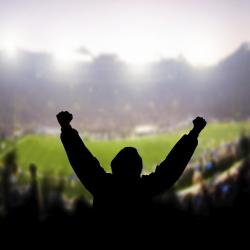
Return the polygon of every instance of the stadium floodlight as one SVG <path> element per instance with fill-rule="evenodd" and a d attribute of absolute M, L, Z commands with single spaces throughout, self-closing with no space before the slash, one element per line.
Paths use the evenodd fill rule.
<path fill-rule="evenodd" d="M 9 41 L 10 42 L 5 42 L 1 45 L 1 49 L 6 57 L 10 59 L 12 59 L 16 58 L 18 53 L 18 49 L 16 45 L 13 42 Z"/>

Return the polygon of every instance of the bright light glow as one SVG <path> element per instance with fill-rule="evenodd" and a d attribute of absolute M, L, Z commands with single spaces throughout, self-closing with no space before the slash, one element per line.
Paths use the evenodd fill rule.
<path fill-rule="evenodd" d="M 127 64 L 129 68 L 130 73 L 135 77 L 145 76 L 148 72 L 149 68 L 150 70 L 150 65 L 149 63 L 135 62 L 137 63 L 133 62 L 131 62 L 127 63 Z"/>
<path fill-rule="evenodd" d="M 75 58 L 68 52 L 58 50 L 54 52 L 52 52 L 54 59 L 54 65 L 56 70 L 67 72 L 71 71 L 71 69 L 75 66 L 76 62 Z"/>
<path fill-rule="evenodd" d="M 203 35 L 197 36 L 193 39 L 196 42 L 190 41 L 187 42 L 185 50 L 183 52 L 184 56 L 187 58 L 189 62 L 196 66 L 203 66 L 215 64 L 219 59 L 218 56 L 219 52 L 217 47 L 213 40 L 208 36 L 205 34 Z"/>
<path fill-rule="evenodd" d="M 80 52 L 76 50 L 79 49 L 79 45 L 76 40 L 69 36 L 67 37 L 58 36 L 57 38 L 53 39 L 52 40 L 50 44 L 48 44 L 48 46 L 47 50 L 53 55 L 54 59 L 54 63 L 56 67 L 56 68 L 66 70 L 71 70 L 71 68 L 75 66 L 77 62 L 86 61 L 92 60 L 90 59 L 92 58 L 88 55 L 83 53 L 78 53 Z"/>
<path fill-rule="evenodd" d="M 160 57 L 159 53 L 155 53 L 155 46 L 150 45 L 145 42 L 139 41 L 137 40 L 135 44 L 131 45 L 125 43 L 121 46 L 114 52 L 117 53 L 121 59 L 128 63 L 130 63 L 134 65 L 144 65 L 150 62 L 158 61 Z M 138 43 L 144 45 L 138 45 Z"/>
<path fill-rule="evenodd" d="M 17 56 L 17 50 L 16 46 L 13 45 L 13 44 L 9 44 L 5 46 L 4 49 L 5 52 L 7 56 L 13 58 Z"/>
<path fill-rule="evenodd" d="M 201 32 L 188 30 L 182 33 L 173 31 L 173 33 L 165 34 L 160 37 L 151 36 L 147 29 L 140 30 L 131 28 L 124 33 L 118 31 L 115 37 L 100 39 L 98 33 L 86 39 L 86 44 L 78 42 L 83 39 L 72 31 L 72 37 L 62 33 L 59 37 L 50 37 L 50 42 L 44 42 L 40 44 L 35 42 L 29 45 L 28 50 L 49 52 L 54 56 L 55 64 L 58 69 L 68 70 L 80 61 L 91 61 L 93 58 L 92 54 L 98 55 L 102 53 L 108 53 L 115 54 L 122 60 L 131 65 L 135 72 L 141 74 L 145 69 L 145 65 L 159 60 L 163 57 L 168 58 L 177 58 L 180 54 L 195 66 L 215 64 L 220 58 L 220 51 L 214 37 L 212 35 L 212 31 Z M 15 58 L 17 54 L 17 49 L 21 47 L 25 42 L 20 40 L 20 37 L 25 38 L 25 36 L 15 33 L 15 35 L 4 34 L 4 38 L 1 42 L 0 46 L 10 58 Z M 86 54 L 78 50 L 84 45 L 91 51 L 86 50 Z M 128 22 L 130 28 L 134 25 Z"/>
<path fill-rule="evenodd" d="M 90 60 L 90 56 L 87 56 L 76 52 L 76 50 L 73 46 L 70 48 L 56 48 L 51 52 L 54 56 L 56 60 L 60 61 L 63 63 L 70 63 L 80 61 L 88 61 Z"/>
<path fill-rule="evenodd" d="M 46 0 L 40 1 L 25 0 L 21 1 L 1 1 L 0 15 L 1 19 L 0 26 L 0 49 L 4 48 L 10 55 L 14 55 L 16 47 L 27 50 L 45 52 L 52 51 L 55 55 L 56 61 L 66 63 L 78 60 L 71 52 L 83 46 L 87 48 L 96 55 L 103 53 L 114 53 L 123 60 L 132 63 L 145 63 L 154 61 L 162 57 L 169 58 L 177 57 L 181 55 L 194 65 L 201 64 L 208 65 L 218 61 L 230 53 L 243 42 L 249 41 L 250 35 L 250 17 L 249 13 L 250 1 L 242 0 L 235 1 L 221 0 L 200 1 L 196 0 L 185 1 L 181 0 L 170 1 L 164 0 L 149 0 L 145 1 L 121 0 L 117 1 L 111 0 L 100 1 L 94 0 L 64 0 L 56 1 Z M 9 36 L 10 32 L 15 35 Z M 6 37 L 6 42 L 2 42 Z"/>
<path fill-rule="evenodd" d="M 17 36 L 13 36 L 8 35 L 10 36 L 5 36 L 1 42 L 1 47 L 3 51 L 8 58 L 16 58 L 16 57 L 18 53 L 18 46 L 22 45 L 21 44 L 19 40 L 18 41 Z"/>
<path fill-rule="evenodd" d="M 152 62 L 158 61 L 161 57 L 172 58 L 176 58 L 181 54 L 191 63 L 196 66 L 204 65 L 210 65 L 215 63 L 219 60 L 218 56 L 219 54 L 218 49 L 214 41 L 213 42 L 207 34 L 201 35 L 198 37 L 192 34 L 192 41 L 190 38 L 182 39 L 182 44 L 178 44 L 180 40 L 180 37 L 172 38 L 172 41 L 160 50 L 156 51 L 157 45 L 152 42 L 142 38 L 134 41 L 134 43 L 128 43 L 128 41 L 120 42 L 118 46 L 108 50 L 111 53 L 117 54 L 122 60 L 131 65 L 131 69 L 136 73 L 140 74 L 147 69 L 146 65 Z M 51 45 L 43 51 L 49 51 L 54 56 L 55 64 L 58 68 L 67 69 L 73 66 L 78 62 L 83 61 L 90 61 L 93 59 L 90 55 L 77 52 L 77 46 L 74 42 L 61 44 L 60 47 Z M 7 37 L 1 42 L 0 46 L 9 58 L 16 58 L 18 49 L 21 45 L 17 38 L 12 36 L 13 37 Z M 103 53 L 100 50 L 99 53 Z"/>
<path fill-rule="evenodd" d="M 149 77 L 152 71 L 152 64 L 150 63 L 133 63 L 129 62 L 131 63 L 127 63 L 127 67 L 128 71 L 127 77 L 129 77 L 130 81 L 127 81 L 131 83 L 132 83 L 132 87 L 135 85 L 133 84 L 147 86 Z"/>
<path fill-rule="evenodd" d="M 62 49 L 60 50 L 56 50 L 52 52 L 53 55 L 55 59 L 58 63 L 66 64 L 70 64 L 79 60 L 79 58 L 74 54 L 68 51 L 66 51 Z"/>
<path fill-rule="evenodd" d="M 72 48 L 73 49 L 68 49 L 58 48 L 51 52 L 54 58 L 54 62 L 55 66 L 58 70 L 70 71 L 78 62 L 86 62 L 91 60 L 93 59 L 89 56 L 83 55 L 79 53 L 78 53 Z"/>

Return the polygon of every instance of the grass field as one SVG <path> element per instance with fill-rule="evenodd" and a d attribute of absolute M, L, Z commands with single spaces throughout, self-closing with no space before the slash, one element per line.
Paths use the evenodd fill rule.
<path fill-rule="evenodd" d="M 105 140 L 94 140 L 90 138 L 85 139 L 85 143 L 91 151 L 99 160 L 102 166 L 109 172 L 110 170 L 110 163 L 114 156 L 125 146 L 133 146 L 137 148 L 143 159 L 144 165 L 144 169 L 146 173 L 153 171 L 155 166 L 163 160 L 182 134 L 187 133 L 189 128 L 185 130 L 173 133 L 133 138 Z M 62 145 L 59 138 L 54 136 L 38 135 L 28 135 L 19 139 L 16 144 L 18 157 L 18 164 L 25 170 L 27 170 L 30 163 L 36 163 L 39 172 L 56 175 L 71 175 L 73 172 L 69 164 Z M 194 156 L 195 157 L 205 150 L 213 148 L 224 142 L 233 140 L 238 138 L 243 131 L 249 134 L 250 132 L 250 122 L 224 123 L 210 123 L 202 133 L 199 139 L 199 144 Z M 5 153 L 1 153 L 0 158 L 1 159 Z"/>

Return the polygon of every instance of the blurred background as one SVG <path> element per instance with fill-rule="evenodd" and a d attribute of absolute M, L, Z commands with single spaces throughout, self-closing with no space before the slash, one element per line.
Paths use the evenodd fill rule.
<path fill-rule="evenodd" d="M 150 174 L 164 158 L 181 136 L 192 128 L 192 120 L 197 116 L 203 116 L 209 123 L 199 138 L 199 145 L 184 174 L 172 189 L 158 197 L 157 202 L 167 211 L 174 207 L 174 213 L 200 217 L 215 216 L 223 214 L 237 214 L 249 208 L 250 188 L 249 182 L 250 124 L 250 30 L 249 1 L 241 0 L 202 1 L 194 0 L 181 1 L 152 0 L 46 0 L 42 1 L 22 0 L 0 0 L 0 198 L 0 219 L 10 224 L 17 221 L 50 222 L 55 220 L 76 221 L 90 213 L 92 198 L 80 183 L 72 170 L 60 141 L 60 129 L 55 115 L 62 110 L 69 110 L 74 116 L 73 127 L 77 129 L 87 145 L 108 173 L 110 170 L 110 161 L 125 146 L 135 146 L 143 158 L 144 174 Z"/>

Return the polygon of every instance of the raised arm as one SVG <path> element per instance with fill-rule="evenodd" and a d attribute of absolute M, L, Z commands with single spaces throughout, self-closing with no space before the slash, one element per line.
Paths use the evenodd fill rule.
<path fill-rule="evenodd" d="M 61 126 L 61 140 L 66 152 L 70 163 L 76 174 L 85 187 L 93 194 L 95 194 L 97 187 L 102 183 L 104 178 L 106 174 L 104 170 L 100 165 L 99 161 L 95 158 L 87 148 L 81 139 L 77 131 L 71 127 L 70 123 L 73 118 L 73 115 L 66 111 L 64 112 L 60 112 L 57 116 L 58 121 Z"/>
<path fill-rule="evenodd" d="M 156 168 L 155 172 L 147 176 L 143 176 L 144 183 L 146 188 L 148 188 L 148 191 L 155 195 L 171 187 L 179 178 L 183 172 L 192 156 L 197 146 L 198 142 L 197 138 L 198 138 L 199 134 L 206 125 L 206 121 L 201 117 L 197 117 L 193 122 L 194 126 L 192 130 L 188 134 L 183 136 L 176 144 L 172 149 L 163 162 L 158 166 Z"/>

